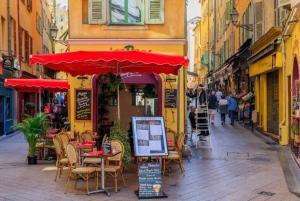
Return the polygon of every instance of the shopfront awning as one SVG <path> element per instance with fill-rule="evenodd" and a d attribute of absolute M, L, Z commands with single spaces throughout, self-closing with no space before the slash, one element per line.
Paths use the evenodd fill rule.
<path fill-rule="evenodd" d="M 22 92 L 42 92 L 46 90 L 50 92 L 65 92 L 69 90 L 70 86 L 68 81 L 57 80 L 51 79 L 6 79 L 4 85 L 4 86 L 13 88 L 17 91 Z"/>
<path fill-rule="evenodd" d="M 100 74 L 107 74 L 108 72 L 115 73 L 137 72 L 140 73 L 161 73 L 177 75 L 179 69 L 183 66 L 187 67 L 189 62 L 184 56 L 173 55 L 169 55 L 136 51 L 80 51 L 76 52 L 71 52 L 55 54 L 48 54 L 30 55 L 30 65 L 38 63 L 54 70 L 61 71 L 68 73 L 72 76 Z"/>

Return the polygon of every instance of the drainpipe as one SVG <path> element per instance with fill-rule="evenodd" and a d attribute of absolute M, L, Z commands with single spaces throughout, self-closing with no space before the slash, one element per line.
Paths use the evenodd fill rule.
<path fill-rule="evenodd" d="M 283 106 L 282 110 L 283 114 L 283 118 L 279 126 L 279 143 L 282 145 L 287 145 L 289 142 L 288 130 L 288 126 L 286 124 L 286 78 L 286 65 L 285 58 L 286 60 L 285 53 L 285 42 L 282 38 L 281 44 L 282 43 L 281 47 L 282 61 L 282 80 L 283 88 L 282 92 L 283 102 Z M 284 138 L 282 137 L 282 133 L 285 133 Z M 283 30 L 282 31 L 283 33 Z"/>
<path fill-rule="evenodd" d="M 7 0 L 7 17 L 8 31 L 7 30 L 8 36 L 8 56 L 11 56 L 11 36 L 10 21 L 10 0 Z"/>

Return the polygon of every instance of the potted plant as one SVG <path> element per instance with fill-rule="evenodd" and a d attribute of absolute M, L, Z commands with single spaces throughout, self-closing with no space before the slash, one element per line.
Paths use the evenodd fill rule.
<path fill-rule="evenodd" d="M 116 120 L 110 130 L 110 135 L 109 140 L 117 140 L 121 142 L 124 146 L 124 164 L 127 165 L 131 164 L 131 150 L 129 142 L 129 138 L 128 134 L 126 130 L 123 122 L 119 120 Z"/>
<path fill-rule="evenodd" d="M 32 102 L 26 102 L 25 104 L 25 108 L 28 112 L 28 116 L 30 113 L 31 109 L 35 108 L 35 104 Z"/>
<path fill-rule="evenodd" d="M 43 113 L 39 113 L 32 117 L 28 115 L 27 114 L 24 121 L 12 127 L 15 130 L 19 130 L 23 133 L 25 138 L 28 143 L 29 147 L 28 158 L 28 164 L 36 164 L 37 160 L 37 156 L 35 154 L 36 148 L 36 144 L 38 140 L 41 136 L 45 136 L 46 132 L 47 128 L 48 130 L 49 120 L 48 115 Z"/>
<path fill-rule="evenodd" d="M 299 136 L 298 138 L 299 134 L 298 136 L 299 132 L 299 123 L 297 119 L 294 119 L 291 125 L 291 128 L 292 138 L 295 139 L 295 140 L 298 144 L 299 140 Z"/>

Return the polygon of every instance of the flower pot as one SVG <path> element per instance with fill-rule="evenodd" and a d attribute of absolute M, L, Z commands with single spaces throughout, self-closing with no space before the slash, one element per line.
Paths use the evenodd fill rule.
<path fill-rule="evenodd" d="M 29 166 L 30 165 L 38 164 L 37 163 L 37 156 L 34 156 L 30 157 L 32 156 L 27 156 Z"/>

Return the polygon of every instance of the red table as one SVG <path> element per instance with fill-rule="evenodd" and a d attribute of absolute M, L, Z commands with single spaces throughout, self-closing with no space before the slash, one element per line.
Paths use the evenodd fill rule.
<path fill-rule="evenodd" d="M 93 147 L 93 144 L 84 144 L 78 143 L 75 141 L 73 142 L 72 142 L 75 146 L 78 151 L 79 166 L 82 167 L 83 165 L 82 159 L 81 156 L 83 153 L 82 153 L 84 149 L 88 149 Z"/>
<path fill-rule="evenodd" d="M 95 151 L 91 152 L 88 152 L 81 156 L 84 157 L 100 157 L 102 159 L 101 162 L 101 188 L 99 190 L 91 191 L 90 194 L 97 193 L 106 193 L 109 198 L 110 196 L 110 192 L 108 192 L 108 190 L 109 188 L 113 188 L 115 187 L 105 187 L 105 158 L 108 157 L 112 157 L 116 155 L 121 153 L 121 151 L 119 151 L 109 154 L 105 154 L 101 151 Z"/>

